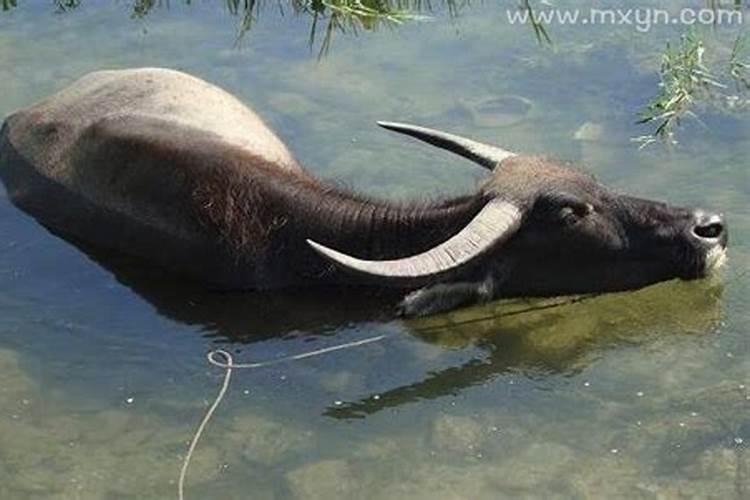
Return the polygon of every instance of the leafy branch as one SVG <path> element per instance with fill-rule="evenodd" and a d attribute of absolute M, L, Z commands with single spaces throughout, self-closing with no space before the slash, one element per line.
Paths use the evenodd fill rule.
<path fill-rule="evenodd" d="M 697 101 L 718 97 L 726 101 L 736 100 L 739 96 L 727 94 L 728 86 L 717 73 L 709 69 L 705 61 L 706 48 L 703 41 L 695 32 L 691 31 L 681 37 L 679 44 L 675 45 L 668 43 L 661 58 L 659 92 L 646 106 L 640 114 L 639 124 L 656 124 L 655 129 L 649 134 L 633 139 L 641 144 L 641 148 L 660 140 L 670 144 L 676 144 L 675 131 L 685 118 L 697 118 L 692 109 Z M 736 39 L 728 63 L 727 75 L 740 85 L 749 88 L 746 72 L 750 66 L 741 60 L 747 45 L 747 37 L 740 34 Z"/>
<path fill-rule="evenodd" d="M 746 34 L 737 37 L 733 45 L 729 61 L 729 74 L 738 86 L 738 90 L 746 90 L 750 89 L 750 81 L 747 73 L 750 68 L 750 64 L 742 59 L 750 52 L 750 37 Z"/>

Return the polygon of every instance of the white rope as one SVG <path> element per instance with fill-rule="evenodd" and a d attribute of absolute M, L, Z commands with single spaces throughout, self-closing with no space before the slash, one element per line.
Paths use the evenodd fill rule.
<path fill-rule="evenodd" d="M 381 335 L 320 349 L 295 355 L 264 361 L 252 363 L 234 364 L 231 356 L 226 351 L 218 350 L 209 352 L 207 356 L 208 361 L 215 366 L 226 369 L 233 369 L 258 368 L 317 356 L 340 350 L 364 345 L 382 340 L 387 336 L 385 335 Z M 215 359 L 216 354 L 221 354 L 227 361 L 222 362 Z"/>
<path fill-rule="evenodd" d="M 210 364 L 225 369 L 225 373 L 222 385 L 214 401 L 206 412 L 191 441 L 182 465 L 178 482 L 178 500 L 184 500 L 184 485 L 191 460 L 200 439 L 207 425 L 226 394 L 231 378 L 233 369 L 243 369 L 258 368 L 317 356 L 341 350 L 360 346 L 384 340 L 388 335 L 380 335 L 372 337 L 290 356 L 260 362 L 235 364 L 230 353 L 221 349 L 212 351 L 207 354 L 207 359 Z M 217 360 L 217 356 L 222 356 L 224 361 Z"/>
<path fill-rule="evenodd" d="M 218 407 L 224 396 L 228 388 L 232 373 L 232 366 L 226 368 L 224 379 L 220 390 L 213 403 L 209 408 L 201 422 L 191 442 L 181 468 L 178 484 L 178 496 L 179 500 L 184 500 L 184 484 L 190 462 L 198 442 L 213 414 Z M 215 354 L 220 354 L 226 357 L 227 363 L 231 365 L 233 360 L 231 354 L 223 350 L 209 352 L 209 361 L 211 361 L 211 356 Z"/>

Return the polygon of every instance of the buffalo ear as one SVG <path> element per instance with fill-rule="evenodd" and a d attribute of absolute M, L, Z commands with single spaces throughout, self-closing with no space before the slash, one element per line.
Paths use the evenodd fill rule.
<path fill-rule="evenodd" d="M 519 229 L 523 216 L 522 211 L 517 205 L 498 198 L 492 198 L 462 230 L 444 242 L 422 253 L 400 259 L 377 261 L 359 259 L 330 248 L 311 240 L 306 241 L 313 249 L 325 258 L 350 271 L 387 281 L 422 280 L 426 278 L 435 278 L 466 265 L 507 241 Z"/>
<path fill-rule="evenodd" d="M 440 148 L 447 150 L 470 160 L 489 170 L 493 170 L 505 160 L 517 154 L 495 146 L 486 144 L 456 135 L 420 126 L 394 122 L 378 121 L 378 125 L 389 130 L 411 136 Z"/>

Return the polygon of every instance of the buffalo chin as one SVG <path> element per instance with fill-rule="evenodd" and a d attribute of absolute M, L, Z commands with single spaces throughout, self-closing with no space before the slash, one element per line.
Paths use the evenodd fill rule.
<path fill-rule="evenodd" d="M 726 264 L 728 258 L 726 248 L 721 246 L 717 246 L 710 249 L 706 254 L 704 268 L 704 275 L 708 276 L 716 272 Z"/>
<path fill-rule="evenodd" d="M 715 275 L 725 264 L 728 258 L 726 247 L 722 245 L 717 245 L 706 249 L 704 252 L 695 255 L 693 261 L 687 264 L 679 275 L 679 278 L 686 281 L 706 278 Z"/>

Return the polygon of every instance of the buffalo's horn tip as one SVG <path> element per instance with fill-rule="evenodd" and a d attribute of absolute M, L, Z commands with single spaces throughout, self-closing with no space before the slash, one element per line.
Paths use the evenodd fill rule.
<path fill-rule="evenodd" d="M 403 124 L 396 122 L 378 120 L 376 123 L 379 126 L 387 129 L 391 129 L 391 130 L 400 128 Z"/>
<path fill-rule="evenodd" d="M 504 160 L 516 154 L 495 146 L 479 142 L 447 132 L 420 126 L 395 122 L 377 121 L 377 125 L 392 131 L 408 135 L 437 147 L 450 151 L 474 162 L 491 171 Z"/>
<path fill-rule="evenodd" d="M 323 247 L 324 249 L 323 245 L 320 244 L 311 239 L 307 239 L 305 240 L 307 244 L 317 251 L 320 251 Z"/>
<path fill-rule="evenodd" d="M 360 260 L 321 244 L 311 239 L 306 239 L 307 244 L 316 252 L 323 257 L 340 265 L 342 265 L 348 268 L 361 271 L 358 266 Z"/>
<path fill-rule="evenodd" d="M 318 253 L 324 256 L 331 257 L 336 256 L 339 252 L 329 248 L 311 239 L 306 239 L 306 243 L 314 250 Z"/>

